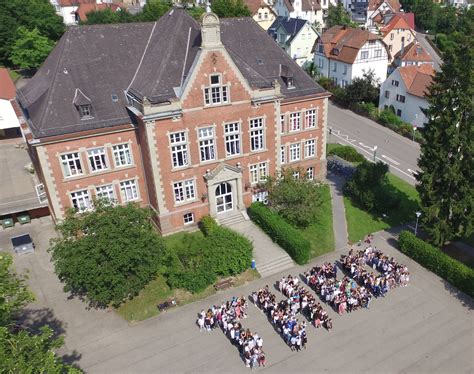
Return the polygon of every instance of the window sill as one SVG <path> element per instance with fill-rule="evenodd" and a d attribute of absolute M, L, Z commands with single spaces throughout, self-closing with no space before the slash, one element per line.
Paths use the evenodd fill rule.
<path fill-rule="evenodd" d="M 220 107 L 233 105 L 232 104 L 231 102 L 227 102 L 229 103 L 215 104 L 204 104 L 203 109 L 217 108 Z"/>
<path fill-rule="evenodd" d="M 131 165 L 124 166 L 120 167 L 117 167 L 113 169 L 109 169 L 91 172 L 87 174 L 83 174 L 75 176 L 67 177 L 63 177 L 63 182 L 68 182 L 75 181 L 98 175 L 105 175 L 124 170 L 131 169 L 135 168 L 137 166 L 133 164 Z"/>
<path fill-rule="evenodd" d="M 268 151 L 267 149 L 264 149 L 260 150 L 250 151 L 251 156 L 253 154 L 255 154 L 264 153 Z"/>
<path fill-rule="evenodd" d="M 175 202 L 173 206 L 174 207 L 176 208 L 192 204 L 200 201 L 197 197 L 196 199 L 183 201 L 184 202 Z"/>

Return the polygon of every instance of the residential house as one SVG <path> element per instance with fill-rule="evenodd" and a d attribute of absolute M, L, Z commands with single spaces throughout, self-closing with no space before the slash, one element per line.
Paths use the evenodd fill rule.
<path fill-rule="evenodd" d="M 326 20 L 328 9 L 330 5 L 337 6 L 337 0 L 275 0 L 273 6 L 278 16 L 290 18 L 298 18 L 306 20 L 317 29 L 318 32 L 326 29 Z"/>
<path fill-rule="evenodd" d="M 19 109 L 15 101 L 16 93 L 16 88 L 10 76 L 8 69 L 0 67 L 0 136 L 20 135 L 20 123 L 18 117 L 20 113 Z"/>
<path fill-rule="evenodd" d="M 393 60 L 393 56 L 405 48 L 406 45 L 413 42 L 416 38 L 416 34 L 414 30 L 410 27 L 404 18 L 399 15 L 395 15 L 380 31 L 384 42 L 387 44 L 390 53 L 389 60 L 390 64 Z"/>
<path fill-rule="evenodd" d="M 86 21 L 87 19 L 86 14 L 95 10 L 102 10 L 109 6 L 114 12 L 122 8 L 126 9 L 126 4 L 121 2 L 119 3 L 113 3 L 109 0 L 50 0 L 56 10 L 57 14 L 63 18 L 65 25 L 69 26 L 78 24 L 79 21 Z M 139 4 L 139 0 L 135 1 Z"/>
<path fill-rule="evenodd" d="M 473 2 L 473 0 L 448 0 L 448 3 L 452 6 L 453 6 L 459 9 L 465 8 L 469 8 L 472 6 Z"/>
<path fill-rule="evenodd" d="M 330 78 L 339 86 L 344 87 L 352 82 L 353 78 L 362 77 L 365 72 L 373 71 L 376 79 L 382 82 L 385 80 L 387 72 L 388 54 L 387 46 L 379 36 L 364 30 L 356 29 L 343 26 L 334 26 L 321 35 L 317 40 L 313 48 L 314 54 L 314 61 L 318 69 L 319 74 Z"/>
<path fill-rule="evenodd" d="M 384 16 L 387 12 L 394 13 L 400 12 L 401 6 L 398 0 L 346 0 L 344 3 L 347 10 L 351 12 L 353 21 L 357 22 L 364 28 L 368 29 L 374 25 L 372 20 L 378 16 Z"/>
<path fill-rule="evenodd" d="M 121 203 L 134 202 L 154 210 L 156 225 L 162 233 L 171 233 L 196 224 L 206 214 L 220 221 L 231 218 L 245 219 L 245 210 L 253 201 L 264 200 L 266 193 L 262 184 L 267 176 L 274 175 L 286 167 L 295 168 L 295 174 L 311 179 L 324 178 L 328 101 L 329 93 L 314 82 L 250 17 L 219 19 L 214 13 L 205 13 L 198 23 L 184 9 L 172 9 L 156 22 L 84 26 L 69 28 L 36 74 L 17 94 L 26 118 L 23 128 L 36 168 L 44 184 L 54 220 L 62 220 L 67 208 L 74 207 L 80 211 L 91 208 L 93 197 L 104 197 Z"/>
<path fill-rule="evenodd" d="M 252 18 L 266 31 L 273 23 L 276 19 L 277 15 L 273 9 L 269 4 L 262 0 L 245 0 L 245 3 L 250 10 L 252 14 Z"/>
<path fill-rule="evenodd" d="M 397 67 L 410 66 L 419 66 L 423 64 L 428 64 L 434 66 L 433 60 L 431 56 L 421 45 L 418 41 L 413 41 L 405 47 L 400 50 L 394 57 L 392 66 L 394 71 Z"/>
<path fill-rule="evenodd" d="M 299 66 L 303 66 L 307 63 L 313 60 L 312 48 L 318 35 L 314 27 L 306 20 L 302 19 L 278 17 L 267 31 L 276 41 L 293 59 Z"/>
<path fill-rule="evenodd" d="M 381 86 L 380 90 L 379 109 L 387 109 L 392 107 L 397 115 L 404 121 L 411 124 L 416 127 L 423 127 L 427 120 L 422 110 L 428 108 L 429 105 L 426 99 L 426 95 L 434 77 L 435 72 L 432 66 L 428 64 L 424 64 L 419 66 L 408 66 L 400 67 L 393 71 Z"/>

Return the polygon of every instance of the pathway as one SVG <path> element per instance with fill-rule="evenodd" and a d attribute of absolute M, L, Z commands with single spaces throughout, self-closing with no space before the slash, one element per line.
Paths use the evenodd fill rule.
<path fill-rule="evenodd" d="M 257 269 L 262 277 L 265 277 L 277 273 L 294 266 L 293 262 L 289 255 L 280 247 L 275 243 L 258 227 L 251 220 L 247 220 L 242 222 L 230 225 L 232 229 L 240 233 L 248 238 L 253 242 L 254 250 L 253 255 L 256 262 Z"/>
<path fill-rule="evenodd" d="M 342 188 L 345 182 L 343 178 L 329 171 L 328 172 L 327 177 L 328 183 L 330 187 L 330 191 L 332 200 L 333 220 L 333 228 L 335 239 L 335 245 L 336 251 L 346 248 L 348 241 L 348 236 L 347 227 L 343 197 Z"/>

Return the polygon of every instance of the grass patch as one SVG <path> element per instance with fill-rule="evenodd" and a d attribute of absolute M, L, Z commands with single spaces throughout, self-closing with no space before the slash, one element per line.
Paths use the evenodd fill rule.
<path fill-rule="evenodd" d="M 9 69 L 9 74 L 13 82 L 15 83 L 21 76 L 18 72 Z"/>
<path fill-rule="evenodd" d="M 131 323 L 142 321 L 155 316 L 159 314 L 157 305 L 172 298 L 176 299 L 178 306 L 185 305 L 205 298 L 216 293 L 213 285 L 208 286 L 205 290 L 194 294 L 186 290 L 180 289 L 171 289 L 166 282 L 166 278 L 160 274 L 156 279 L 151 282 L 141 291 L 139 295 L 120 306 L 116 311 L 124 319 Z M 260 278 L 260 274 L 254 269 L 248 269 L 237 276 L 233 277 L 235 287 L 243 285 L 256 279 Z"/>
<path fill-rule="evenodd" d="M 316 223 L 310 225 L 304 229 L 300 230 L 303 236 L 310 241 L 311 247 L 310 257 L 314 258 L 326 253 L 333 251 L 335 248 L 335 241 L 333 228 L 332 207 L 330 192 L 330 189 L 328 185 L 323 185 L 321 189 L 322 204 L 319 209 Z"/>
<path fill-rule="evenodd" d="M 386 212 L 386 217 L 378 216 L 370 212 L 365 211 L 353 203 L 350 198 L 344 197 L 345 212 L 347 221 L 349 241 L 353 243 L 362 239 L 368 234 L 403 224 L 415 221 L 415 213 L 419 208 L 419 197 L 415 188 L 395 175 L 389 173 L 387 175 L 389 183 L 388 188 L 392 190 L 395 194 L 401 198 L 401 202 L 399 208 L 390 212 Z"/>

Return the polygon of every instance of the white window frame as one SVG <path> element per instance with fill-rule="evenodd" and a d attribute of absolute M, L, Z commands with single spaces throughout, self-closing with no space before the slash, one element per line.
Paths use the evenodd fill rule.
<path fill-rule="evenodd" d="M 187 135 L 187 131 L 181 131 L 177 132 L 169 133 L 169 137 L 171 156 L 171 160 L 172 168 L 174 169 L 187 167 L 190 165 Z"/>
<path fill-rule="evenodd" d="M 368 59 L 369 57 L 369 51 L 361 51 L 361 59 L 364 60 Z"/>
<path fill-rule="evenodd" d="M 308 167 L 306 170 L 306 178 L 309 180 L 314 180 L 314 167 Z"/>
<path fill-rule="evenodd" d="M 226 156 L 229 157 L 236 156 L 241 154 L 242 150 L 240 127 L 240 122 L 233 122 L 231 123 L 224 123 L 224 134 L 225 144 Z"/>
<path fill-rule="evenodd" d="M 183 216 L 183 221 L 184 225 L 189 225 L 194 223 L 195 222 L 194 213 L 190 212 L 189 213 L 185 213 Z"/>
<path fill-rule="evenodd" d="M 251 184 L 253 185 L 261 182 L 265 182 L 267 177 L 268 177 L 268 162 L 260 162 L 262 163 L 253 164 L 249 165 L 250 181 Z"/>
<path fill-rule="evenodd" d="M 306 129 L 318 128 L 318 110 L 316 109 L 309 109 L 305 111 L 305 123 Z"/>
<path fill-rule="evenodd" d="M 108 169 L 107 153 L 105 147 L 98 147 L 100 148 L 96 148 L 87 150 L 87 155 L 89 163 L 90 171 L 92 173 L 103 171 Z"/>
<path fill-rule="evenodd" d="M 249 119 L 250 137 L 250 144 L 251 152 L 257 152 L 265 150 L 265 122 L 264 117 L 260 117 L 256 118 Z"/>
<path fill-rule="evenodd" d="M 63 172 L 64 177 L 67 178 L 72 177 L 79 176 L 84 174 L 81 158 L 80 152 L 73 152 L 60 155 L 60 160 Z"/>
<path fill-rule="evenodd" d="M 209 86 L 204 87 L 204 106 L 214 106 L 218 105 L 227 104 L 230 102 L 229 93 L 229 85 L 224 85 L 222 82 L 222 74 L 211 74 L 209 77 Z M 218 83 L 212 83 L 212 79 L 215 77 L 218 77 Z"/>
<path fill-rule="evenodd" d="M 294 132 L 301 131 L 301 112 L 293 112 L 289 114 L 289 132 Z"/>
<path fill-rule="evenodd" d="M 280 134 L 284 134 L 285 132 L 285 128 L 286 116 L 287 115 L 284 114 L 280 115 Z"/>
<path fill-rule="evenodd" d="M 312 158 L 316 156 L 316 140 L 314 139 L 310 139 L 305 141 L 305 146 L 304 144 L 305 152 L 305 158 Z"/>
<path fill-rule="evenodd" d="M 301 161 L 301 143 L 291 143 L 289 149 L 289 162 Z"/>
<path fill-rule="evenodd" d="M 172 184 L 174 200 L 176 204 L 182 204 L 192 202 L 196 200 L 197 195 L 195 181 L 194 179 L 189 179 L 187 180 L 183 180 L 175 182 Z"/>
<path fill-rule="evenodd" d="M 126 202 L 135 201 L 139 199 L 139 188 L 136 179 L 129 179 L 131 180 L 121 181 L 120 184 L 120 189 L 121 193 L 122 201 Z"/>
<path fill-rule="evenodd" d="M 120 144 L 117 144 L 112 146 L 114 161 L 115 167 L 121 167 L 133 165 L 133 156 L 130 144 L 128 143 L 124 143 Z"/>
<path fill-rule="evenodd" d="M 286 162 L 286 146 L 284 145 L 280 147 L 280 162 L 281 164 L 285 164 Z"/>
<path fill-rule="evenodd" d="M 200 162 L 204 162 L 213 161 L 216 159 L 216 150 L 214 134 L 214 127 L 209 127 L 197 128 L 198 134 L 199 146 Z"/>
<path fill-rule="evenodd" d="M 111 202 L 116 201 L 116 197 L 114 185 L 112 184 L 108 184 L 106 185 L 96 186 L 96 194 L 97 198 L 104 199 L 105 199 Z"/>
<path fill-rule="evenodd" d="M 92 202 L 89 190 L 85 189 L 83 190 L 75 191 L 70 193 L 70 197 L 72 206 L 73 208 L 77 209 L 78 212 L 83 212 L 88 210 L 92 208 Z"/>

